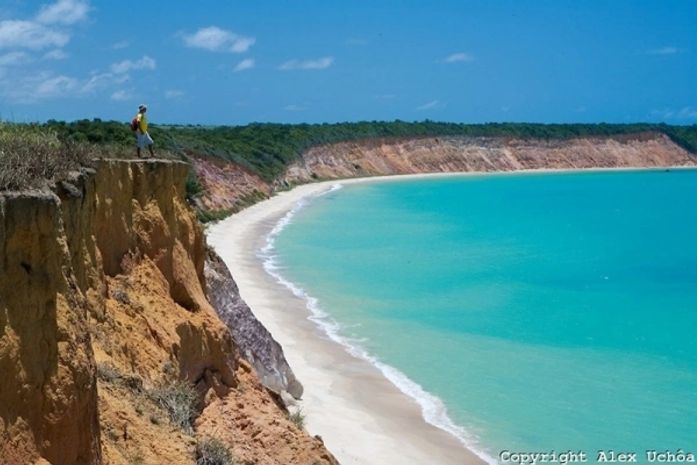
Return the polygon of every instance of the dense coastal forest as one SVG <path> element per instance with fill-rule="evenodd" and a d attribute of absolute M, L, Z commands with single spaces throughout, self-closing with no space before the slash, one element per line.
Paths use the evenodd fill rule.
<path fill-rule="evenodd" d="M 685 126 L 640 123 L 634 124 L 551 124 L 505 123 L 466 124 L 435 122 L 428 120 L 420 122 L 397 121 L 390 122 L 371 121 L 350 123 L 318 124 L 289 124 L 255 123 L 243 126 L 209 126 L 151 125 L 151 134 L 157 142 L 158 147 L 184 158 L 190 154 L 206 155 L 235 162 L 269 182 L 281 174 L 289 163 L 299 158 L 302 153 L 311 147 L 329 143 L 374 138 L 392 138 L 438 136 L 531 138 L 540 139 L 563 139 L 588 136 L 607 136 L 646 132 L 659 132 L 665 134 L 679 145 L 693 153 L 697 153 L 697 125 Z M 132 133 L 127 123 L 94 119 L 67 123 L 52 120 L 37 126 L 55 133 L 60 140 L 71 142 L 88 142 L 93 144 L 129 147 L 134 143 Z"/>
<path fill-rule="evenodd" d="M 267 182 L 271 182 L 285 171 L 286 167 L 311 147 L 337 142 L 378 138 L 408 138 L 434 136 L 493 137 L 528 139 L 559 140 L 577 137 L 612 136 L 650 132 L 662 133 L 690 152 L 697 154 L 697 125 L 681 126 L 642 123 L 632 124 L 547 124 L 513 123 L 461 124 L 429 121 L 407 122 L 397 120 L 392 122 L 367 122 L 320 124 L 287 124 L 257 123 L 241 126 L 151 125 L 151 133 L 156 141 L 159 156 L 188 160 L 189 155 L 206 156 L 234 162 Z M 52 120 L 38 124 L 21 124 L 0 122 L 0 189 L 29 188 L 36 179 L 57 179 L 90 158 L 107 154 L 111 157 L 133 157 L 133 134 L 127 123 L 95 119 L 66 122 Z M 187 187 L 192 195 L 201 190 L 198 181 L 192 176 Z"/>

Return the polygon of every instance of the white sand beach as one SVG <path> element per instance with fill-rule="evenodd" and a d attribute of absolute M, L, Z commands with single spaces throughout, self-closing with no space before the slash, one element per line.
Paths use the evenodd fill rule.
<path fill-rule="evenodd" d="M 308 320 L 310 313 L 304 300 L 297 297 L 265 271 L 257 252 L 265 243 L 265 238 L 277 223 L 301 198 L 318 194 L 331 188 L 337 180 L 301 186 L 253 206 L 209 228 L 207 232 L 209 242 L 226 262 L 239 286 L 241 294 L 257 316 L 283 347 L 288 361 L 305 390 L 300 406 L 306 416 L 306 427 L 311 435 L 320 435 L 331 452 L 345 465 L 421 465 L 425 464 L 460 465 L 485 463 L 452 435 L 426 422 L 416 401 L 403 393 L 369 362 L 350 355 L 344 347 L 333 341 L 314 323 Z M 362 182 L 369 179 L 351 179 L 340 183 Z"/>

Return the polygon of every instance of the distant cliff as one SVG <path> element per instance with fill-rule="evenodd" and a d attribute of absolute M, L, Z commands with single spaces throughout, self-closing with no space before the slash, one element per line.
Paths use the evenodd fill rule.
<path fill-rule="evenodd" d="M 484 172 L 541 169 L 561 169 L 692 166 L 697 164 L 697 158 L 671 141 L 667 136 L 659 133 L 642 133 L 608 137 L 591 137 L 554 140 L 497 138 L 435 137 L 403 139 L 375 139 L 318 146 L 307 151 L 300 160 L 290 165 L 280 181 L 285 184 L 305 183 L 318 179 L 325 179 L 400 174 L 450 172 Z"/>
<path fill-rule="evenodd" d="M 336 464 L 318 438 L 311 438 L 290 420 L 278 396 L 261 384 L 252 365 L 245 359 L 246 345 L 236 339 L 217 314 L 214 306 L 237 299 L 232 288 L 218 287 L 205 274 L 207 254 L 203 232 L 185 199 L 186 164 L 162 160 L 144 161 L 98 161 L 94 169 L 83 169 L 51 188 L 0 193 L 0 374 L 0 462 L 9 464 L 46 463 L 57 465 L 161 463 L 193 465 L 210 444 L 228 449 L 239 464 Z M 287 384 L 273 378 L 277 390 L 287 387 L 299 394 L 279 347 L 246 315 L 245 328 L 258 332 L 256 343 L 272 348 L 261 357 L 273 356 Z M 220 262 L 211 265 L 224 276 Z"/>
<path fill-rule="evenodd" d="M 326 179 L 420 173 L 512 171 L 516 170 L 697 166 L 697 157 L 660 132 L 644 132 L 618 135 L 551 139 L 493 137 L 466 137 L 458 136 L 424 137 L 374 138 L 318 145 L 306 150 L 270 183 L 233 162 L 192 155 L 192 159 L 203 190 L 196 198 L 200 208 L 225 213 L 237 211 L 249 204 L 273 194 L 274 191 L 294 185 Z"/>

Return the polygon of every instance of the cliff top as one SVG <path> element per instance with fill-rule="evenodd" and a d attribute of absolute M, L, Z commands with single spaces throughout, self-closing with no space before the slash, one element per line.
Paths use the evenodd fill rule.
<path fill-rule="evenodd" d="M 266 182 L 277 180 L 293 162 L 299 160 L 306 151 L 314 147 L 340 142 L 377 139 L 398 139 L 448 136 L 556 140 L 590 137 L 618 138 L 624 135 L 645 133 L 664 134 L 674 142 L 692 153 L 697 153 L 697 126 L 675 126 L 664 124 L 639 123 L 633 124 L 569 124 L 501 123 L 469 124 L 437 122 L 427 120 L 419 122 L 408 122 L 396 120 L 390 122 L 370 121 L 324 124 L 293 124 L 255 123 L 244 126 L 151 125 L 151 134 L 159 147 L 164 148 L 181 157 L 195 155 L 232 162 Z M 50 121 L 41 126 L 56 132 L 61 139 L 88 142 L 100 145 L 114 144 L 128 147 L 132 146 L 132 135 L 126 124 L 121 122 L 94 120 L 82 120 L 69 123 Z"/>
<path fill-rule="evenodd" d="M 137 159 L 123 147 L 112 145 L 100 146 L 87 142 L 83 142 L 59 136 L 57 132 L 42 126 L 28 125 L 0 124 L 0 192 L 6 191 L 39 192 L 58 182 L 71 180 L 86 168 L 93 167 L 100 160 L 117 160 L 129 163 L 185 163 L 168 152 L 164 152 L 164 157 L 152 159 Z"/>

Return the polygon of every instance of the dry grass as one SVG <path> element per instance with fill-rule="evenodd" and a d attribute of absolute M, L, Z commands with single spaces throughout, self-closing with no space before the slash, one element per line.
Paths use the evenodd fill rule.
<path fill-rule="evenodd" d="M 197 458 L 196 465 L 233 465 L 234 463 L 232 455 L 225 445 L 219 440 L 215 438 L 207 438 L 197 442 Z"/>
<path fill-rule="evenodd" d="M 107 362 L 105 363 L 97 363 L 97 376 L 101 382 L 127 389 L 135 396 L 134 406 L 137 414 L 142 415 L 148 410 L 146 404 L 152 405 L 168 416 L 172 423 L 188 434 L 193 433 L 193 423 L 198 412 L 197 407 L 199 396 L 193 385 L 189 382 L 169 379 L 162 380 L 159 385 L 150 389 L 146 387 L 142 378 L 135 374 L 122 373 L 114 364 Z M 154 424 L 160 424 L 160 416 L 150 413 L 150 421 Z"/>
<path fill-rule="evenodd" d="M 135 146 L 103 145 L 98 146 L 84 142 L 76 142 L 62 139 L 52 130 L 46 127 L 28 124 L 14 124 L 0 121 L 0 190 L 20 190 L 34 188 L 68 178 L 69 173 L 83 166 L 90 166 L 92 161 L 97 158 L 136 159 Z M 156 149 L 156 158 L 182 159 L 169 152 Z"/>
<path fill-rule="evenodd" d="M 46 129 L 28 125 L 20 125 L 0 123 L 0 190 L 20 190 L 39 186 L 47 182 L 63 179 L 72 171 L 89 164 L 93 154 L 93 149 L 88 144 L 76 144 L 59 140 L 56 134 Z"/>
<path fill-rule="evenodd" d="M 288 414 L 288 419 L 296 425 L 299 429 L 303 429 L 305 424 L 305 417 L 304 413 L 301 408 L 297 410 Z"/>
<path fill-rule="evenodd" d="M 169 414 L 171 421 L 185 432 L 190 434 L 193 430 L 193 422 L 197 414 L 196 407 L 198 400 L 198 395 L 193 385 L 185 381 L 174 381 L 165 383 L 150 392 L 151 398 L 164 410 Z"/>

